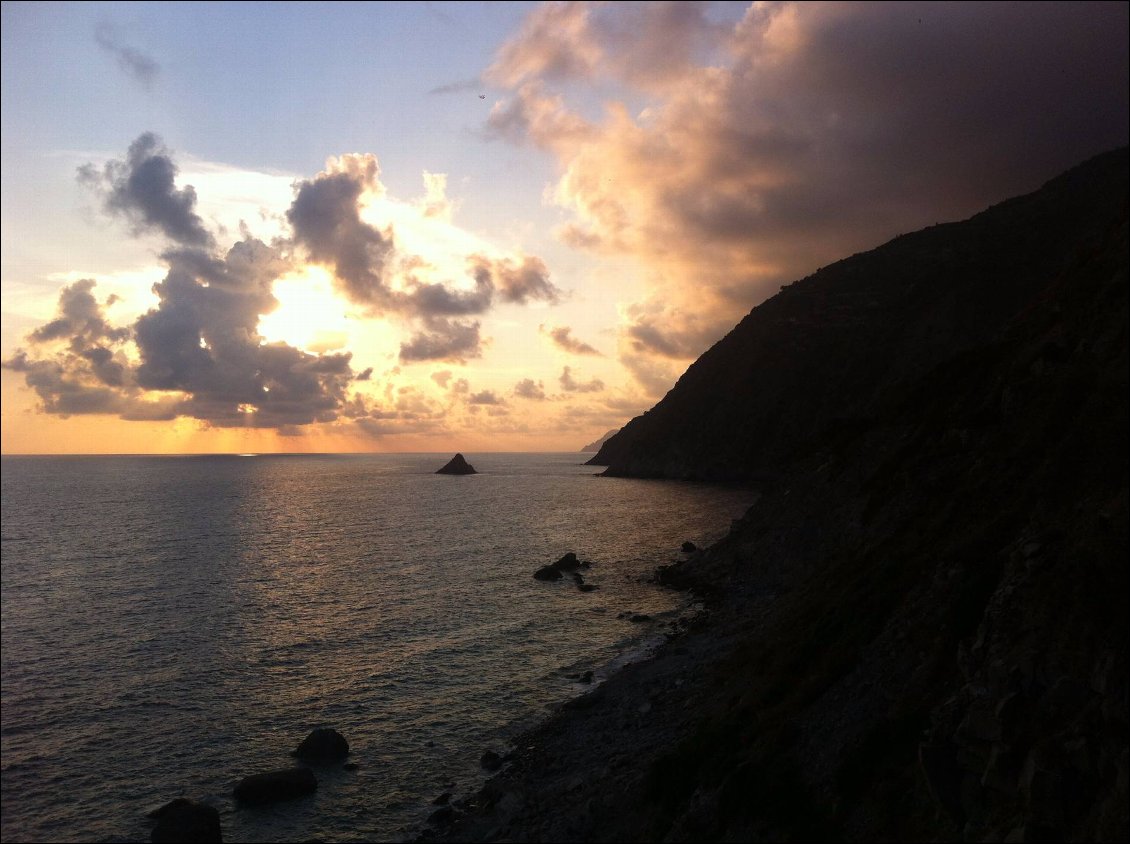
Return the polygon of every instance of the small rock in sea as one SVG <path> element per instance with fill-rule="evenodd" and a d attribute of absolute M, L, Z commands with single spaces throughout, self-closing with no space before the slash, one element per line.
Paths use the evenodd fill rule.
<path fill-rule="evenodd" d="M 432 801 L 432 805 L 439 806 L 447 805 L 452 797 L 452 792 L 444 792 Z"/>
<path fill-rule="evenodd" d="M 682 543 L 681 550 L 686 553 L 691 553 L 699 549 L 694 542 L 688 540 Z"/>
<path fill-rule="evenodd" d="M 312 793 L 317 789 L 317 781 L 312 771 L 308 768 L 290 768 L 253 775 L 244 778 L 235 787 L 233 793 L 236 799 L 245 803 L 260 804 L 293 799 Z"/>
<path fill-rule="evenodd" d="M 425 747 L 431 748 L 435 747 L 435 743 L 433 740 L 429 740 L 425 742 Z"/>
<path fill-rule="evenodd" d="M 434 473 L 438 474 L 461 475 L 477 474 L 476 470 L 467 462 L 461 453 L 457 453 L 450 461 Z"/>
<path fill-rule="evenodd" d="M 578 586 L 579 591 L 586 592 L 591 592 L 597 590 L 599 587 L 593 584 L 581 583 Z"/>
<path fill-rule="evenodd" d="M 498 771 L 502 766 L 502 758 L 494 751 L 488 750 L 481 755 L 480 762 L 481 767 L 488 771 Z"/>
<path fill-rule="evenodd" d="M 573 572 L 572 577 L 576 583 L 580 584 L 584 584 L 584 577 L 578 572 Z"/>
<path fill-rule="evenodd" d="M 646 614 L 637 614 L 632 614 L 629 620 L 634 623 L 645 622 L 651 620 L 650 616 Z"/>
<path fill-rule="evenodd" d="M 543 566 L 536 571 L 533 576 L 536 580 L 549 581 L 560 580 L 563 576 L 561 571 L 553 566 Z"/>
<path fill-rule="evenodd" d="M 446 826 L 454 822 L 457 817 L 457 812 L 450 806 L 444 806 L 434 811 L 429 817 L 427 823 L 437 826 Z"/>
<path fill-rule="evenodd" d="M 359 769 L 359 764 L 355 762 L 351 762 L 343 765 L 343 769 L 349 771 L 355 771 Z"/>
<path fill-rule="evenodd" d="M 156 844 L 175 844 L 175 842 L 222 842 L 222 834 L 219 813 L 214 807 L 186 798 L 178 798 L 149 813 L 149 817 L 159 820 L 151 833 L 150 840 Z"/>
<path fill-rule="evenodd" d="M 556 568 L 565 571 L 573 571 L 580 567 L 580 562 L 574 552 L 568 552 L 552 565 Z"/>
<path fill-rule="evenodd" d="M 580 568 L 591 568 L 594 564 L 590 561 L 580 561 Z"/>
<path fill-rule="evenodd" d="M 312 731 L 291 754 L 304 761 L 312 763 L 334 761 L 345 758 L 349 753 L 349 745 L 343 735 L 334 729 L 328 728 L 319 728 Z"/>
<path fill-rule="evenodd" d="M 589 670 L 580 675 L 579 681 L 584 684 L 591 684 L 594 676 L 593 671 Z"/>

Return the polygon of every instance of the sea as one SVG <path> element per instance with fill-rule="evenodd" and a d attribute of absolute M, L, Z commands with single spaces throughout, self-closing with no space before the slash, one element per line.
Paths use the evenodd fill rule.
<path fill-rule="evenodd" d="M 4 457 L 0 460 L 2 585 L 0 837 L 5 841 L 149 841 L 147 813 L 180 796 L 201 800 L 219 809 L 225 841 L 404 841 L 421 830 L 439 794 L 469 795 L 483 783 L 480 757 L 487 749 L 505 754 L 518 736 L 567 700 L 590 689 L 577 676 L 593 670 L 595 683 L 656 646 L 691 599 L 650 582 L 655 566 L 679 560 L 684 540 L 703 544 L 720 537 L 757 497 L 750 489 L 678 482 L 599 477 L 581 454 L 466 454 L 479 475 L 436 475 L 451 454 Z M 295 765 L 290 752 L 316 727 L 333 727 L 349 740 L 351 765 L 319 766 L 315 795 L 264 807 L 241 806 L 231 790 L 243 776 Z M 593 565 L 581 573 L 597 590 L 582 593 L 570 577 L 547 584 L 531 574 L 570 551 Z"/>

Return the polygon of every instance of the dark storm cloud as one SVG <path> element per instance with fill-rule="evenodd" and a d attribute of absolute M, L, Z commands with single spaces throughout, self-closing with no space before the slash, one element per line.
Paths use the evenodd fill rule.
<path fill-rule="evenodd" d="M 458 362 L 464 362 L 468 359 L 481 357 L 482 351 L 479 321 L 466 322 L 438 317 L 428 317 L 423 320 L 424 329 L 414 334 L 409 341 L 400 344 L 399 359 L 404 362 L 440 360 Z"/>
<path fill-rule="evenodd" d="M 212 237 L 195 211 L 196 197 L 194 188 L 189 185 L 179 190 L 174 186 L 178 169 L 160 139 L 152 133 L 147 132 L 137 138 L 130 146 L 125 161 L 109 161 L 100 172 L 90 163 L 79 168 L 79 180 L 102 193 L 105 208 L 109 213 L 123 216 L 131 222 L 136 232 L 158 230 L 174 241 L 187 246 L 208 247 L 214 245 Z"/>
<path fill-rule="evenodd" d="M 112 25 L 107 22 L 100 22 L 95 29 L 95 39 L 97 44 L 115 57 L 120 68 L 128 75 L 148 90 L 161 70 L 159 64 L 149 56 L 119 40 Z"/>
<path fill-rule="evenodd" d="M 296 196 L 286 216 L 293 228 L 296 242 L 306 247 L 312 261 L 332 266 L 341 289 L 352 301 L 378 311 L 390 307 L 392 297 L 388 285 L 391 259 L 395 251 L 392 229 L 381 231 L 360 219 L 360 202 L 363 192 L 380 192 L 379 169 L 375 156 L 342 156 L 337 170 L 322 173 L 313 179 L 299 183 Z"/>
<path fill-rule="evenodd" d="M 546 332 L 556 346 L 565 351 L 578 355 L 590 355 L 601 356 L 600 352 L 592 346 L 572 336 L 570 327 L 564 326 L 559 326 L 550 329 Z"/>

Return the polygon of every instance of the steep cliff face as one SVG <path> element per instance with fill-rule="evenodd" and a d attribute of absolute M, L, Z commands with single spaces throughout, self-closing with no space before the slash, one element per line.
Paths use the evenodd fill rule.
<path fill-rule="evenodd" d="M 1127 151 L 1095 158 L 1030 196 L 1003 204 L 965 223 L 931 229 L 826 269 L 757 309 L 691 369 L 664 402 L 609 441 L 602 453 L 615 470 L 655 475 L 746 477 L 772 472 L 761 496 L 722 542 L 660 572 L 664 582 L 696 588 L 710 612 L 651 662 L 610 679 L 598 692 L 522 741 L 512 767 L 468 804 L 471 814 L 450 833 L 453 840 L 758 841 L 819 840 L 1124 841 L 1130 838 L 1129 627 L 1130 331 Z"/>
<path fill-rule="evenodd" d="M 898 238 L 877 249 L 845 259 L 787 287 L 747 315 L 738 326 L 695 362 L 661 402 L 605 443 L 590 464 L 607 466 L 610 475 L 721 480 L 754 480 L 772 476 L 830 436 L 865 428 L 892 393 L 949 359 L 998 338 L 1008 323 L 1059 281 L 1066 265 L 1124 210 L 1127 190 L 1127 152 L 1121 149 L 1092 159 L 1029 195 L 1001 203 L 964 222 L 941 225 Z"/>
<path fill-rule="evenodd" d="M 1128 305 L 1127 152 L 1123 150 L 1083 165 L 1031 196 L 1003 204 L 965 223 L 905 238 L 825 271 L 756 311 L 671 393 L 662 419 L 692 412 L 672 401 L 743 383 L 773 384 L 776 414 L 746 403 L 746 430 L 730 437 L 729 464 L 706 463 L 712 475 L 772 467 L 778 478 L 723 543 L 668 575 L 722 594 L 718 607 L 741 625 L 770 583 L 775 596 L 748 635 L 713 675 L 714 695 L 729 702 L 702 720 L 699 732 L 655 762 L 636 823 L 666 839 L 771 840 L 827 836 L 843 839 L 1124 840 L 1128 834 L 1128 484 Z M 800 295 L 818 298 L 823 277 L 845 286 L 857 267 L 861 278 L 923 284 L 944 315 L 932 322 L 928 307 L 902 302 L 882 283 L 868 300 L 895 311 L 896 326 L 867 314 L 854 349 L 846 327 L 809 326 L 819 339 L 794 338 L 806 363 L 788 366 L 797 396 L 762 371 L 767 350 L 753 329 L 782 330 L 777 313 L 798 313 Z M 710 455 L 694 440 L 667 446 L 670 463 L 646 464 L 652 473 L 686 472 Z M 657 435 L 646 416 L 637 437 Z M 819 366 L 813 349 L 838 356 Z M 771 799 L 744 799 L 763 790 Z"/>

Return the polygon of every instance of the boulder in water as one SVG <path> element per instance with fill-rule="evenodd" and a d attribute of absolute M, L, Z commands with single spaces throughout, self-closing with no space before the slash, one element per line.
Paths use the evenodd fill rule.
<path fill-rule="evenodd" d="M 222 834 L 219 814 L 217 809 L 209 805 L 185 798 L 178 798 L 148 814 L 158 821 L 151 833 L 150 840 L 156 844 L 178 844 L 190 842 L 222 842 Z"/>
<path fill-rule="evenodd" d="M 261 804 L 293 799 L 312 793 L 317 789 L 317 781 L 312 771 L 308 768 L 290 768 L 263 773 L 245 777 L 234 788 L 234 797 L 244 803 Z"/>
<path fill-rule="evenodd" d="M 698 550 L 697 545 L 693 542 L 688 540 L 682 543 L 681 550 L 685 553 L 692 553 Z"/>
<path fill-rule="evenodd" d="M 477 474 L 476 470 L 467 462 L 461 453 L 457 453 L 447 464 L 434 473 L 439 474 L 460 475 Z"/>
<path fill-rule="evenodd" d="M 336 729 L 326 728 L 319 728 L 312 731 L 291 754 L 306 762 L 329 762 L 344 759 L 349 753 L 349 745 L 345 738 Z"/>
<path fill-rule="evenodd" d="M 574 552 L 568 552 L 552 565 L 556 568 L 563 571 L 573 571 L 579 568 L 581 564 Z"/>
<path fill-rule="evenodd" d="M 561 570 L 553 566 L 544 566 L 535 571 L 533 578 L 544 581 L 549 581 L 560 580 L 563 576 Z"/>

